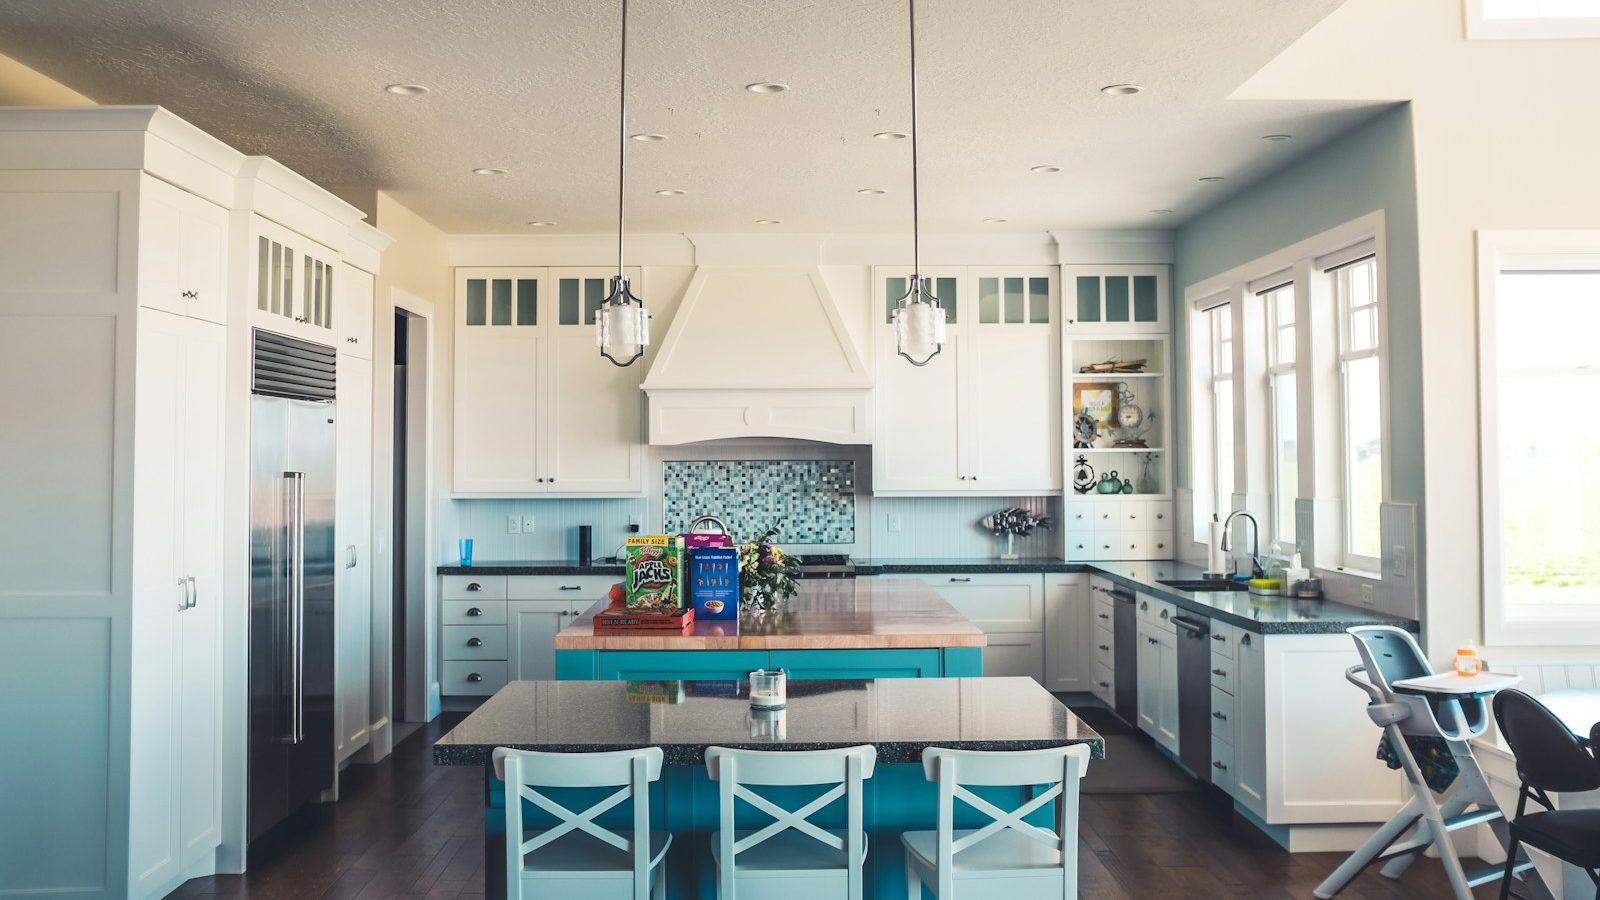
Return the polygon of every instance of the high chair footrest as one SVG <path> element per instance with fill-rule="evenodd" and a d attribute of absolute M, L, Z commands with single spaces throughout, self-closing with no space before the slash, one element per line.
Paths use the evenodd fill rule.
<path fill-rule="evenodd" d="M 1496 881 L 1504 874 L 1504 865 L 1487 866 L 1467 873 L 1468 886 L 1476 887 Z M 1513 870 L 1514 874 L 1523 872 L 1533 868 L 1533 864 L 1530 860 L 1518 864 Z"/>
<path fill-rule="evenodd" d="M 1450 832 L 1503 818 L 1502 812 L 1496 808 L 1480 809 L 1454 816 L 1445 819 L 1446 830 Z"/>

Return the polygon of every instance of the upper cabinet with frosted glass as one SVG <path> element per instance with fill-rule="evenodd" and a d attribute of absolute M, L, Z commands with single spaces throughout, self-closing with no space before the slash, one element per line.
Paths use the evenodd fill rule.
<path fill-rule="evenodd" d="M 335 272 L 341 259 L 338 252 L 263 217 L 250 216 L 249 289 L 253 297 L 252 323 L 267 329 L 326 344 L 334 341 L 336 281 Z"/>
<path fill-rule="evenodd" d="M 1063 318 L 1068 329 L 1079 333 L 1097 331 L 1124 333 L 1135 332 L 1165 333 L 1169 331 L 1169 302 L 1168 267 L 1163 265 L 1062 265 Z"/>

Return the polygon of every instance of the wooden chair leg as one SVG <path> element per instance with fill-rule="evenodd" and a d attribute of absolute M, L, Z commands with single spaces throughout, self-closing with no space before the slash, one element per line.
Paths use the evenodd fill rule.
<path fill-rule="evenodd" d="M 1519 847 L 1519 840 L 1513 836 L 1509 844 L 1507 860 L 1502 876 L 1499 896 L 1499 900 L 1506 900 L 1510 895 L 1510 887 L 1516 866 Z"/>

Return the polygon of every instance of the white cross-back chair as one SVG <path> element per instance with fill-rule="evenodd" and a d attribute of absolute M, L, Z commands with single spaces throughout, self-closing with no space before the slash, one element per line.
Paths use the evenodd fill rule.
<path fill-rule="evenodd" d="M 721 900 L 789 900 L 817 900 L 834 897 L 863 898 L 863 868 L 867 850 L 863 821 L 863 783 L 873 775 L 877 752 L 871 745 L 815 751 L 758 751 L 711 747 L 705 754 L 710 779 L 719 782 L 719 829 L 712 837 L 712 852 L 718 875 L 718 895 Z M 797 809 L 788 810 L 748 787 L 833 786 Z M 840 835 L 808 820 L 842 798 L 846 806 L 846 828 Z M 735 819 L 736 799 L 768 815 L 774 821 L 758 829 L 738 830 Z"/>
<path fill-rule="evenodd" d="M 492 757 L 496 773 L 505 783 L 507 895 L 513 900 L 529 897 L 627 898 L 664 900 L 666 880 L 665 856 L 672 835 L 650 829 L 649 785 L 660 779 L 663 755 L 659 746 L 635 750 L 595 753 L 548 753 L 496 748 Z M 609 788 L 619 789 L 583 810 L 572 810 L 538 788 Z M 632 831 L 626 836 L 597 823 L 599 816 L 631 799 L 633 803 Z M 553 815 L 559 823 L 549 829 L 523 830 L 523 800 Z"/>
<path fill-rule="evenodd" d="M 938 783 L 938 831 L 904 832 L 907 889 L 910 900 L 919 900 L 924 883 L 940 898 L 1004 898 L 1010 900 L 1077 897 L 1077 843 L 1080 784 L 1092 752 L 1087 745 L 1009 752 L 968 751 L 931 747 L 923 752 L 925 778 Z M 1045 787 L 1040 793 L 1012 810 L 1002 809 L 970 790 L 968 786 Z M 992 821 L 978 829 L 954 829 L 956 800 L 984 813 Z M 1054 831 L 1030 824 L 1024 819 L 1055 801 Z"/>

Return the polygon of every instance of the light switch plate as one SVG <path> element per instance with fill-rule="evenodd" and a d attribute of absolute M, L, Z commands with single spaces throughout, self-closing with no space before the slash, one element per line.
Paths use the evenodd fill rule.
<path fill-rule="evenodd" d="M 525 534 L 530 534 L 535 533 L 536 529 L 535 517 L 530 514 L 521 516 L 521 531 Z"/>
<path fill-rule="evenodd" d="M 522 518 L 518 515 L 507 515 L 506 533 L 511 534 L 518 534 L 522 533 Z"/>
<path fill-rule="evenodd" d="M 902 529 L 902 522 L 900 513 L 891 513 L 887 514 L 886 528 L 889 533 L 899 533 Z"/>

